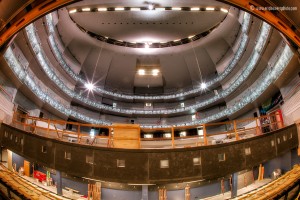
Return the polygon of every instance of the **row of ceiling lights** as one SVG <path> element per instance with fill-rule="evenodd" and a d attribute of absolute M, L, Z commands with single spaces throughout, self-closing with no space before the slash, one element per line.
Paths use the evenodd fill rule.
<path fill-rule="evenodd" d="M 161 7 L 155 8 L 154 5 L 151 4 L 147 6 L 149 7 L 104 7 L 94 8 L 86 7 L 75 9 L 70 9 L 69 12 L 70 14 L 78 12 L 95 12 L 100 11 L 98 12 L 109 11 L 137 11 L 148 10 L 163 11 L 167 10 L 166 11 L 174 10 L 172 11 L 221 11 L 227 13 L 228 13 L 228 9 L 224 8 L 208 7 Z"/>
<path fill-rule="evenodd" d="M 158 76 L 159 72 L 160 72 L 159 69 L 145 70 L 147 69 L 139 69 L 137 72 L 137 74 L 143 76 L 143 75 L 147 75 Z"/>

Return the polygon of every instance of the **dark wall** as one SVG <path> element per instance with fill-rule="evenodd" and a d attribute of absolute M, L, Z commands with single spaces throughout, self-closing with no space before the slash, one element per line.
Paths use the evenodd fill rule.
<path fill-rule="evenodd" d="M 298 136 L 296 126 L 293 125 L 277 131 L 252 138 L 235 142 L 208 146 L 191 148 L 169 149 L 120 149 L 96 147 L 64 142 L 58 140 L 45 138 L 40 136 L 25 132 L 10 126 L 2 124 L 0 131 L 0 141 L 1 145 L 32 161 L 68 174 L 73 176 L 84 177 L 89 177 L 100 180 L 105 181 L 129 183 L 156 183 L 154 184 L 191 181 L 203 179 L 214 179 L 228 175 L 245 169 L 249 169 L 283 154 L 298 146 Z M 169 160 L 169 168 L 160 168 L 160 160 Z M 125 167 L 121 168 L 117 167 L 117 159 L 125 160 Z M 201 157 L 201 165 L 193 165 L 193 159 L 197 157 Z M 218 159 L 218 154 L 225 154 L 226 160 L 220 162 Z M 251 147 L 251 155 L 245 155 L 245 148 Z M 93 158 L 93 163 L 87 163 L 86 161 L 86 156 Z M 71 159 L 65 159 L 65 153 L 71 153 Z M 42 146 L 46 147 L 47 151 L 43 153 Z"/>
<path fill-rule="evenodd" d="M 65 187 L 71 188 L 75 190 L 79 191 L 79 194 L 86 195 L 87 197 L 88 193 L 88 183 L 82 181 L 76 180 L 74 180 L 70 178 L 69 179 L 65 173 L 63 177 L 61 177 L 62 181 L 62 188 L 65 189 Z M 55 183 L 57 183 L 59 180 L 59 174 L 55 171 L 53 174 L 51 171 L 50 175 L 54 182 Z M 47 172 L 47 170 L 43 167 L 39 166 L 35 169 L 42 172 L 46 174 Z"/>
<path fill-rule="evenodd" d="M 20 156 L 17 154 L 13 152 L 12 155 L 12 163 L 15 164 L 16 164 L 16 170 L 18 171 L 20 167 L 23 167 L 24 165 L 24 161 L 25 159 L 21 156 Z"/>

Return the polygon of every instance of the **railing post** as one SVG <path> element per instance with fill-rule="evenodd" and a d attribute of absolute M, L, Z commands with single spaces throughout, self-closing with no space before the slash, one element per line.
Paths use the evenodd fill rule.
<path fill-rule="evenodd" d="M 174 127 L 172 127 L 171 130 L 172 144 L 172 148 L 175 148 L 174 133 Z"/>
<path fill-rule="evenodd" d="M 138 137 L 139 145 L 139 150 L 141 147 L 141 129 L 139 125 L 139 139 Z"/>
<path fill-rule="evenodd" d="M 28 114 L 26 114 L 25 117 L 25 119 L 23 123 L 23 127 L 24 131 L 26 131 L 25 128 L 26 126 L 25 125 L 27 122 L 27 118 Z"/>
<path fill-rule="evenodd" d="M 255 118 L 256 126 L 256 135 L 259 135 L 261 133 L 258 122 L 259 118 Z"/>
<path fill-rule="evenodd" d="M 233 120 L 234 129 L 235 135 L 236 140 L 239 140 L 240 139 L 238 134 L 237 129 L 236 120 Z"/>
<path fill-rule="evenodd" d="M 203 124 L 203 132 L 204 144 L 205 146 L 208 145 L 207 137 L 206 126 L 207 125 Z"/>
<path fill-rule="evenodd" d="M 48 119 L 48 123 L 47 134 L 48 138 L 49 137 L 49 133 L 50 125 L 50 119 Z"/>
<path fill-rule="evenodd" d="M 77 139 L 78 141 L 76 142 L 80 143 L 80 139 L 79 141 L 80 137 L 80 124 L 78 122 L 78 126 L 77 135 L 78 133 Z"/>
<path fill-rule="evenodd" d="M 107 147 L 109 147 L 110 149 L 111 145 L 111 127 L 109 127 L 109 133 L 108 138 Z"/>

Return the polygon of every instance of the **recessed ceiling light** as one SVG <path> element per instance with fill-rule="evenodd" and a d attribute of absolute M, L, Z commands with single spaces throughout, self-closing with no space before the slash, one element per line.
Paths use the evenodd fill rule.
<path fill-rule="evenodd" d="M 154 9 L 154 5 L 153 4 L 149 4 L 148 7 L 149 10 L 153 10 Z"/>
<path fill-rule="evenodd" d="M 159 70 L 157 69 L 153 69 L 152 71 L 152 75 L 155 76 L 157 76 L 159 72 Z"/>
<path fill-rule="evenodd" d="M 145 70 L 143 69 L 139 69 L 138 71 L 138 75 L 145 75 Z"/>
<path fill-rule="evenodd" d="M 228 13 L 228 10 L 224 8 L 219 9 L 223 12 Z"/>
<path fill-rule="evenodd" d="M 208 7 L 207 6 L 206 11 L 214 11 L 216 9 L 212 7 Z"/>
<path fill-rule="evenodd" d="M 119 7 L 114 9 L 116 10 L 114 11 L 122 11 L 126 9 L 123 7 Z"/>
<path fill-rule="evenodd" d="M 77 11 L 77 9 L 73 9 L 69 11 L 70 15 L 72 13 L 76 13 Z"/>
<path fill-rule="evenodd" d="M 91 10 L 90 8 L 82 8 L 82 11 L 87 12 Z"/>
<path fill-rule="evenodd" d="M 142 9 L 140 8 L 130 8 L 131 11 L 140 11 Z"/>
<path fill-rule="evenodd" d="M 155 8 L 156 11 L 164 11 L 166 9 L 164 8 Z"/>
<path fill-rule="evenodd" d="M 90 91 L 94 89 L 94 84 L 90 83 L 85 83 L 85 87 L 89 90 L 90 90 Z"/>
<path fill-rule="evenodd" d="M 98 11 L 107 11 L 107 8 L 98 8 Z"/>
<path fill-rule="evenodd" d="M 172 10 L 182 10 L 182 8 L 178 7 L 172 7 Z"/>
<path fill-rule="evenodd" d="M 199 11 L 201 9 L 198 7 L 193 7 L 192 6 L 191 11 Z"/>
<path fill-rule="evenodd" d="M 203 82 L 201 84 L 201 89 L 206 89 L 207 88 L 207 84 Z"/>

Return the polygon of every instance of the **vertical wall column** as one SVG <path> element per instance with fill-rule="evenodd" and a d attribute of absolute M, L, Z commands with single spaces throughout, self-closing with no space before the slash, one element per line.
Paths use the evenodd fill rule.
<path fill-rule="evenodd" d="M 142 185 L 142 200 L 148 200 L 148 185 Z"/>
<path fill-rule="evenodd" d="M 11 172 L 13 170 L 12 163 L 12 151 L 8 150 L 7 149 L 8 154 L 7 155 L 7 160 L 8 168 Z"/>
<path fill-rule="evenodd" d="M 159 200 L 167 200 L 167 192 L 165 188 L 162 188 L 158 190 L 159 192 Z"/>
<path fill-rule="evenodd" d="M 57 193 L 58 195 L 62 195 L 63 194 L 62 191 L 62 179 L 61 172 L 60 171 L 56 171 L 57 175 Z"/>
<path fill-rule="evenodd" d="M 238 182 L 238 173 L 233 173 L 232 176 L 232 183 L 231 194 L 231 198 L 235 198 L 237 196 Z"/>
<path fill-rule="evenodd" d="M 185 190 L 185 200 L 190 200 L 190 186 L 188 185 L 186 185 Z"/>

